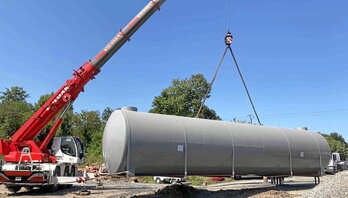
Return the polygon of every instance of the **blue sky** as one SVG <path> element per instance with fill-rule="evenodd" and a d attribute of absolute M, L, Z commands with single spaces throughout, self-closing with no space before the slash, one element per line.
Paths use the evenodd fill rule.
<path fill-rule="evenodd" d="M 326 133 L 336 131 L 344 135 L 348 140 L 348 69 L 347 65 L 348 51 L 348 2 L 343 0 L 322 1 L 316 0 L 301 1 L 297 0 L 263 0 L 230 0 L 232 9 L 228 9 L 229 1 L 167 0 L 160 12 L 154 14 L 132 38 L 131 42 L 125 44 L 103 68 L 97 78 L 89 83 L 74 104 L 75 111 L 88 110 L 102 110 L 106 107 L 137 106 L 140 111 L 149 111 L 152 100 L 175 78 L 184 78 L 196 73 L 203 73 L 210 80 L 224 49 L 223 38 L 228 28 L 232 31 L 234 38 L 233 48 L 253 98 L 263 124 L 288 128 L 308 126 L 310 130 Z M 0 8 L 0 90 L 13 86 L 22 86 L 31 95 L 28 102 L 35 102 L 43 94 L 57 90 L 67 79 L 71 78 L 72 69 L 76 69 L 87 60 L 93 58 L 117 32 L 119 28 L 123 28 L 148 1 L 144 0 L 130 1 L 124 0 L 112 1 L 70 0 L 56 1 L 34 0 L 23 1 L 1 0 Z M 233 118 L 246 119 L 252 110 L 230 56 L 226 57 L 212 91 L 212 97 L 205 103 L 227 121 Z M 226 12 L 231 15 L 226 18 Z"/>

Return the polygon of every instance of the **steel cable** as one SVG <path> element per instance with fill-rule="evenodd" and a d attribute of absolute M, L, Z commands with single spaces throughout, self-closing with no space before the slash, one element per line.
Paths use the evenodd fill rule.
<path fill-rule="evenodd" d="M 199 114 L 202 109 L 205 102 L 211 90 L 213 84 L 215 80 L 221 65 L 223 61 L 227 51 L 228 47 L 227 45 L 224 51 L 223 55 L 217 67 L 213 77 L 204 96 L 203 101 L 202 101 L 198 111 L 196 115 L 196 118 L 198 118 Z"/>
<path fill-rule="evenodd" d="M 262 125 L 256 110 L 255 106 L 253 102 L 250 94 L 248 89 L 241 72 L 238 64 L 231 47 L 229 45 L 228 47 L 230 51 L 236 67 L 238 71 L 239 75 L 241 79 L 246 92 L 249 100 L 250 102 L 256 117 L 258 121 L 259 125 Z"/>
<path fill-rule="evenodd" d="M 247 94 L 248 98 L 253 110 L 259 124 L 259 125 L 263 125 L 262 124 L 259 117 L 249 91 L 246 84 L 236 59 L 232 49 L 230 46 L 231 45 L 226 45 L 223 55 L 217 67 L 213 77 L 210 83 L 206 92 L 199 108 L 195 117 L 198 118 L 200 113 L 211 90 L 217 76 L 219 70 L 226 54 L 227 50 L 229 49 L 236 67 L 239 75 L 243 84 L 245 90 Z"/>

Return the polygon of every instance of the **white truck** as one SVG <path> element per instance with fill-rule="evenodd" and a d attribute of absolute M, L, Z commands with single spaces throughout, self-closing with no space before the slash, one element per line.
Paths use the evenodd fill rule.
<path fill-rule="evenodd" d="M 156 182 L 156 183 L 160 184 L 161 183 L 167 183 L 174 184 L 179 183 L 186 182 L 186 179 L 185 178 L 175 177 L 168 177 L 158 176 L 154 176 L 153 178 Z"/>
<path fill-rule="evenodd" d="M 332 153 L 331 158 L 329 162 L 328 166 L 326 170 L 327 173 L 333 174 L 339 171 L 347 170 L 348 168 L 348 166 L 347 161 L 343 161 L 339 153 Z"/>

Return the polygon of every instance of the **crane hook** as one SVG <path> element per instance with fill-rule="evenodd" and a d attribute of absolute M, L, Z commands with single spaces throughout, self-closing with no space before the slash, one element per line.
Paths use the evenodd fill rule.
<path fill-rule="evenodd" d="M 225 37 L 225 44 L 228 46 L 230 46 L 231 42 L 232 44 L 233 37 L 230 31 L 228 31 Z"/>

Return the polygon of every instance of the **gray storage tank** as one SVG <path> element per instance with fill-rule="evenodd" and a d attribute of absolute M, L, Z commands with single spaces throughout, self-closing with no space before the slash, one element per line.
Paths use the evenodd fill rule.
<path fill-rule="evenodd" d="M 249 174 L 254 174 L 263 176 L 282 175 L 306 175 L 310 176 L 321 175 L 324 171 L 324 167 L 329 163 L 330 151 L 327 141 L 318 133 L 309 131 L 245 124 L 166 115 L 120 110 L 116 110 L 111 115 L 106 125 L 103 136 L 103 156 L 108 172 L 113 173 L 127 171 L 131 174 L 138 175 L 202 175 L 227 176 Z"/>

